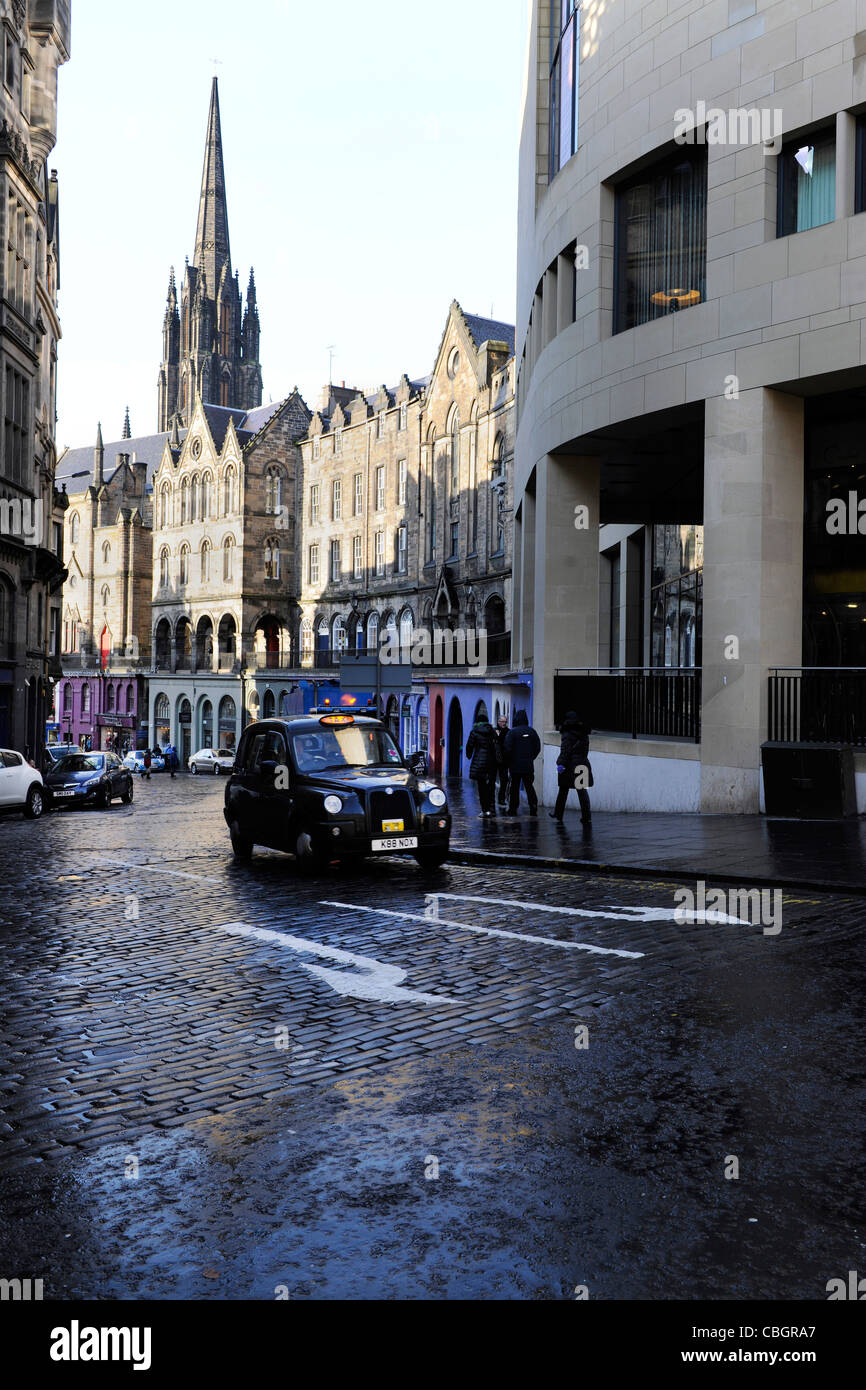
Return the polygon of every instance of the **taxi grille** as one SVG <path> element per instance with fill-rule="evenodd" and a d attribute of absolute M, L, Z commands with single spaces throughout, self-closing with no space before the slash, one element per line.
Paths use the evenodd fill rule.
<path fill-rule="evenodd" d="M 385 821 L 403 820 L 406 835 L 416 828 L 415 808 L 411 795 L 404 789 L 395 789 L 393 795 L 388 795 L 383 791 L 371 791 L 369 802 L 370 830 L 373 837 L 382 836 L 382 826 Z"/>

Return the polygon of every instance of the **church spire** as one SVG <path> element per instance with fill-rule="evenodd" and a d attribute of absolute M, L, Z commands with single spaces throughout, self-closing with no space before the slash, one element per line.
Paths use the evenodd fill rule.
<path fill-rule="evenodd" d="M 132 439 L 129 407 L 127 405 L 126 409 L 122 437 L 123 440 Z"/>
<path fill-rule="evenodd" d="M 94 452 L 94 486 L 97 491 L 102 488 L 104 481 L 104 447 L 101 421 L 98 425 L 97 437 Z"/>
<path fill-rule="evenodd" d="M 211 292 L 215 292 L 220 283 L 222 268 L 231 266 L 225 179 L 222 143 L 218 87 L 218 79 L 214 77 L 212 87 L 194 258 L 193 263 L 204 275 Z"/>

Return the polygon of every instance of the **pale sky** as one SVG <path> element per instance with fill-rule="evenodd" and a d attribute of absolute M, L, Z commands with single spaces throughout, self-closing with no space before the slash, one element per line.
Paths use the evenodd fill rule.
<path fill-rule="evenodd" d="M 162 322 L 171 264 L 182 275 L 185 257 L 193 254 L 211 79 L 219 76 L 232 258 L 244 291 L 254 264 L 262 326 L 264 401 L 281 398 L 296 384 L 312 406 L 328 376 L 328 345 L 335 344 L 333 379 L 367 388 L 429 373 L 453 297 L 469 312 L 514 322 L 516 273 L 517 159 L 526 29 L 526 0 L 433 0 L 432 4 L 301 0 L 150 0 L 141 6 L 110 0 L 72 0 L 72 59 L 60 72 L 59 140 L 49 162 L 60 177 L 61 284 L 58 446 L 89 444 L 101 419 L 106 441 L 119 438 L 127 403 L 135 436 L 156 432 Z"/>

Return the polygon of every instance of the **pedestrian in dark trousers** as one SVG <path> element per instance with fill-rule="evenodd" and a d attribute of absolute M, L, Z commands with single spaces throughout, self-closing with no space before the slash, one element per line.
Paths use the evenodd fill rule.
<path fill-rule="evenodd" d="M 534 785 L 535 761 L 541 752 L 541 741 L 537 732 L 530 725 L 525 711 L 518 711 L 514 718 L 514 726 L 505 738 L 505 749 L 510 778 L 510 795 L 509 814 L 517 815 L 521 783 L 526 793 L 530 816 L 536 816 L 538 811 L 538 800 Z"/>
<path fill-rule="evenodd" d="M 149 747 L 145 752 L 143 761 L 144 775 L 147 780 L 151 780 L 152 755 Z"/>
<path fill-rule="evenodd" d="M 498 720 L 495 735 L 497 740 L 499 761 L 498 774 L 499 785 L 498 790 L 498 803 L 500 808 L 505 809 L 509 796 L 510 771 L 506 751 L 506 740 L 509 732 L 507 717 L 503 715 Z"/>
<path fill-rule="evenodd" d="M 486 716 L 482 716 L 477 722 L 470 733 L 466 746 L 466 754 L 471 760 L 469 778 L 477 783 L 482 814 L 485 818 L 494 816 L 495 794 L 498 766 L 497 750 L 498 746 L 495 732 Z"/>
<path fill-rule="evenodd" d="M 175 779 L 179 763 L 178 756 L 173 746 L 169 751 L 169 759 L 170 775 L 172 779 Z"/>
<path fill-rule="evenodd" d="M 587 787 L 593 787 L 594 781 L 589 756 L 589 737 L 591 730 L 574 711 L 569 711 L 561 727 L 561 747 L 557 764 L 559 790 L 554 811 L 550 813 L 552 818 L 562 824 L 569 791 L 577 790 L 580 803 L 582 824 L 591 826 L 591 805 Z M 582 786 L 577 786 L 578 772 L 582 774 Z"/>

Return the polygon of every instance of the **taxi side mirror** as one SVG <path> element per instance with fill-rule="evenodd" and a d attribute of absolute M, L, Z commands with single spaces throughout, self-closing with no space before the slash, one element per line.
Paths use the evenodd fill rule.
<path fill-rule="evenodd" d="M 426 776 L 428 768 L 428 762 L 426 754 L 421 751 L 411 755 L 407 760 L 407 767 L 414 776 L 418 777 L 422 777 Z"/>
<path fill-rule="evenodd" d="M 274 779 L 276 776 L 278 764 L 273 760 L 266 760 L 261 763 L 259 769 L 261 775 L 267 778 Z"/>

